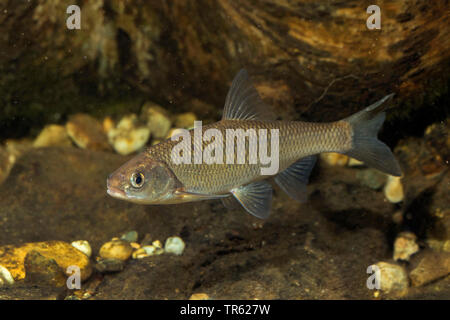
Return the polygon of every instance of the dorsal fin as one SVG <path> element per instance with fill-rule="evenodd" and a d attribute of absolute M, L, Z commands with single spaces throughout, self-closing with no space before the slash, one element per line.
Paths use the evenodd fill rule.
<path fill-rule="evenodd" d="M 253 85 L 245 69 L 241 69 L 234 79 L 226 98 L 222 119 L 256 120 L 274 120 L 274 115 L 270 109 L 262 100 Z"/>

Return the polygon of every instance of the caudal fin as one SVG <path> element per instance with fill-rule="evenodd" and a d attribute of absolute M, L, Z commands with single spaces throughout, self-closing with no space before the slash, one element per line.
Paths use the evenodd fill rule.
<path fill-rule="evenodd" d="M 367 165 L 388 174 L 401 177 L 402 173 L 399 165 L 391 151 L 387 145 L 377 139 L 377 134 L 385 119 L 385 112 L 383 112 L 386 106 L 385 102 L 393 97 L 395 94 L 390 94 L 361 111 L 345 119 L 351 126 L 353 131 L 352 140 L 352 149 L 344 153 L 349 156 L 364 162 Z"/>

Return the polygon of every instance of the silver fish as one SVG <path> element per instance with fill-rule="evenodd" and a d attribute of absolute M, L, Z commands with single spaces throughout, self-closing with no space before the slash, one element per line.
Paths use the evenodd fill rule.
<path fill-rule="evenodd" d="M 249 147 L 248 129 L 254 129 L 257 139 L 263 140 L 262 133 L 266 132 L 266 140 L 271 140 L 274 130 L 278 133 L 278 170 L 271 175 L 275 176 L 275 182 L 292 198 L 302 202 L 306 200 L 306 187 L 310 173 L 316 161 L 317 154 L 324 152 L 334 152 L 341 153 L 362 161 L 367 165 L 390 175 L 401 176 L 401 170 L 388 146 L 377 139 L 377 134 L 385 119 L 385 104 L 394 94 L 389 95 L 351 116 L 339 121 L 328 123 L 316 123 L 296 121 L 275 121 L 269 109 L 263 102 L 250 80 L 246 71 L 242 69 L 234 79 L 226 99 L 222 121 L 201 128 L 201 135 L 211 129 L 217 130 L 223 138 L 223 151 L 227 148 L 227 131 L 239 132 L 233 138 Z M 237 151 L 220 163 L 178 163 L 174 160 L 172 152 L 180 141 L 169 139 L 153 146 L 126 163 L 110 175 L 107 180 L 107 193 L 114 197 L 142 204 L 172 204 L 211 199 L 221 199 L 226 207 L 234 207 L 236 200 L 251 214 L 259 218 L 267 218 L 270 212 L 272 197 L 272 187 L 266 180 L 270 175 L 262 175 L 261 167 L 268 166 L 259 159 L 254 162 L 249 161 L 254 151 L 244 147 L 244 163 L 236 163 Z M 195 128 L 188 132 L 192 149 L 199 148 L 204 151 L 213 140 L 195 140 Z"/>

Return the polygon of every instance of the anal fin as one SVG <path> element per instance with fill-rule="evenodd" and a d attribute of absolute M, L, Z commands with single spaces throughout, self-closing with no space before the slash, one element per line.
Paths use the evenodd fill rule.
<path fill-rule="evenodd" d="M 316 162 L 317 156 L 313 155 L 302 158 L 280 173 L 275 177 L 276 183 L 292 198 L 300 202 L 305 202 L 307 198 L 306 187 L 307 186 L 310 174 Z"/>
<path fill-rule="evenodd" d="M 270 213 L 272 201 L 272 188 L 270 184 L 266 181 L 259 181 L 261 182 L 256 182 L 231 190 L 231 192 L 236 199 L 246 210 L 248 212 L 258 218 L 263 219 L 267 218 Z"/>

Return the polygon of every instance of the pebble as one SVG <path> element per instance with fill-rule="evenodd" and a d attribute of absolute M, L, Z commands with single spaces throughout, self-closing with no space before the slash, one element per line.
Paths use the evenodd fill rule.
<path fill-rule="evenodd" d="M 89 278 L 92 272 L 92 266 L 88 257 L 68 243 L 61 241 L 46 241 L 42 242 L 26 243 L 19 246 L 12 245 L 0 246 L 0 264 L 7 268 L 15 280 L 20 280 L 25 278 L 26 273 L 24 264 L 26 255 L 33 250 L 37 251 L 41 255 L 48 259 L 53 259 L 61 269 L 66 273 L 68 266 L 76 266 L 80 267 L 81 279 L 83 281 Z M 72 271 L 66 274 L 71 275 Z"/>
<path fill-rule="evenodd" d="M 98 272 L 102 273 L 109 272 L 118 272 L 123 270 L 124 268 L 124 261 L 117 259 L 108 258 L 106 259 L 101 259 L 96 263 L 95 268 Z"/>
<path fill-rule="evenodd" d="M 13 285 L 15 281 L 8 269 L 0 265 L 0 288 L 3 286 L 9 285 Z"/>
<path fill-rule="evenodd" d="M 24 262 L 26 276 L 25 279 L 26 281 L 35 285 L 43 286 L 47 285 L 57 287 L 63 287 L 66 283 L 66 277 L 64 272 L 54 259 L 48 258 L 42 255 L 36 250 L 32 250 L 27 253 Z"/>
<path fill-rule="evenodd" d="M 124 240 L 131 243 L 133 242 L 137 242 L 138 238 L 138 234 L 137 231 L 130 231 L 124 234 L 119 238 L 122 240 Z"/>
<path fill-rule="evenodd" d="M 184 132 L 184 129 L 178 128 L 172 128 L 168 133 L 166 138 L 168 139 L 175 135 L 180 134 Z"/>
<path fill-rule="evenodd" d="M 321 152 L 320 157 L 323 161 L 329 165 L 334 166 L 344 166 L 348 163 L 349 159 L 349 157 L 345 155 L 337 153 L 322 153 Z"/>
<path fill-rule="evenodd" d="M 194 113 L 190 112 L 185 112 L 187 113 L 183 113 L 176 116 L 175 119 L 174 123 L 175 127 L 181 128 L 190 129 L 194 127 L 194 123 L 197 119 L 196 115 Z"/>
<path fill-rule="evenodd" d="M 64 126 L 52 124 L 53 125 L 48 125 L 44 127 L 44 128 L 36 138 L 33 143 L 33 147 L 38 147 L 61 146 L 71 146 L 72 142 L 70 139 Z"/>
<path fill-rule="evenodd" d="M 147 125 L 150 130 L 152 137 L 159 139 L 165 138 L 167 134 L 171 127 L 171 121 L 169 115 L 165 109 L 160 106 L 156 104 L 151 102 L 147 102 L 142 109 L 141 115 L 141 119 L 146 122 Z"/>
<path fill-rule="evenodd" d="M 403 187 L 401 181 L 401 177 L 397 177 L 389 175 L 388 174 L 388 178 L 386 184 L 384 188 L 384 194 L 388 201 L 392 203 L 396 203 L 401 202 L 404 198 L 404 194 Z"/>
<path fill-rule="evenodd" d="M 151 132 L 149 128 L 145 126 L 140 125 L 137 117 L 134 113 L 123 117 L 119 122 L 116 127 L 109 130 L 107 134 L 109 142 L 113 147 L 115 151 L 122 155 L 127 155 L 135 152 L 139 150 L 145 146 L 150 137 Z"/>
<path fill-rule="evenodd" d="M 89 115 L 85 114 L 75 114 L 69 118 L 69 120 L 66 124 L 66 128 L 68 136 L 74 141 L 77 146 L 83 149 L 98 150 L 110 150 L 111 148 L 108 142 L 107 138 L 99 121 Z"/>
<path fill-rule="evenodd" d="M 190 296 L 189 300 L 210 300 L 210 298 L 208 294 L 204 293 L 195 293 Z"/>
<path fill-rule="evenodd" d="M 88 241 L 84 240 L 76 240 L 78 241 L 74 241 L 70 244 L 74 247 L 85 254 L 86 256 L 91 257 L 92 254 L 92 250 L 90 245 Z"/>
<path fill-rule="evenodd" d="M 129 242 L 121 240 L 112 240 L 114 241 L 105 242 L 100 249 L 99 254 L 101 258 L 110 259 L 116 259 L 124 261 L 131 257 L 133 250 Z"/>
<path fill-rule="evenodd" d="M 354 158 L 349 157 L 349 159 L 347 165 L 350 167 L 357 167 L 366 165 L 361 161 Z"/>
<path fill-rule="evenodd" d="M 427 251 L 422 252 L 422 256 L 417 264 L 410 273 L 410 277 L 412 286 L 420 286 L 431 282 L 440 278 L 444 277 L 450 273 L 450 253 L 446 252 L 438 252 L 430 250 L 425 250 Z"/>
<path fill-rule="evenodd" d="M 179 237 L 175 236 L 176 237 L 170 237 L 166 240 L 164 248 L 165 252 L 170 253 L 177 254 L 175 255 L 180 255 L 183 253 L 185 246 L 185 244 L 183 240 Z"/>
<path fill-rule="evenodd" d="M 397 237 L 394 243 L 394 252 L 393 256 L 394 260 L 399 261 L 397 260 L 409 261 L 411 255 L 415 254 L 419 251 L 419 247 L 416 242 L 417 238 L 415 234 L 411 232 L 401 232 Z"/>
<path fill-rule="evenodd" d="M 377 170 L 370 168 L 368 169 L 361 170 L 357 172 L 356 177 L 360 180 L 361 184 L 372 189 L 377 190 L 379 189 L 385 184 L 386 180 L 386 175 Z"/>
<path fill-rule="evenodd" d="M 114 120 L 110 117 L 108 116 L 104 118 L 102 124 L 102 128 L 105 134 L 106 134 L 115 127 L 115 124 Z"/>
<path fill-rule="evenodd" d="M 375 265 L 380 269 L 380 290 L 387 292 L 404 290 L 408 288 L 409 283 L 407 274 L 404 268 L 398 265 L 385 262 L 379 262 Z"/>
<path fill-rule="evenodd" d="M 135 259 L 141 259 L 149 256 L 149 255 L 146 250 L 143 247 L 137 250 L 132 253 L 132 258 Z"/>

